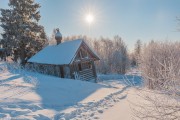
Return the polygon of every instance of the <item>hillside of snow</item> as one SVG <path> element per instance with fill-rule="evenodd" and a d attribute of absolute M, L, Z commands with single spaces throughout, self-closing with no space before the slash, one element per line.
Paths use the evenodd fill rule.
<path fill-rule="evenodd" d="M 25 71 L 27 70 L 15 69 L 5 63 L 1 62 L 0 65 L 0 118 L 5 119 L 14 119 L 51 120 L 51 119 L 58 120 L 93 120 L 97 119 L 102 120 L 115 120 L 124 119 L 128 120 L 132 119 L 132 115 L 128 100 L 130 99 L 136 100 L 135 95 L 135 89 L 131 86 L 140 86 L 141 82 L 140 77 L 136 76 L 108 75 L 99 75 L 99 84 L 95 83 L 77 80 L 63 79 L 51 76 Z"/>

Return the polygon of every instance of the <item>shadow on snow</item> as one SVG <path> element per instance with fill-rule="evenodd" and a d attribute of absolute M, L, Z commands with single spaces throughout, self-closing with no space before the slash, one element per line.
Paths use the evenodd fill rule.
<path fill-rule="evenodd" d="M 143 80 L 141 76 L 133 75 L 123 75 L 115 74 L 111 74 L 103 75 L 105 74 L 101 74 L 99 75 L 98 76 L 99 80 L 103 83 L 110 87 L 111 87 L 115 86 L 112 84 L 119 84 L 127 86 L 138 87 L 142 87 L 143 85 Z"/>

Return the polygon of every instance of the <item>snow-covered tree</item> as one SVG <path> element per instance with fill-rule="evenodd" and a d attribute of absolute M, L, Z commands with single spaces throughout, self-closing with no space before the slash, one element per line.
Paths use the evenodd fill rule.
<path fill-rule="evenodd" d="M 138 66 L 140 62 L 141 53 L 142 51 L 141 52 L 142 46 L 141 40 L 137 40 L 135 44 L 134 52 L 135 62 L 136 66 Z"/>
<path fill-rule="evenodd" d="M 39 25 L 38 22 L 40 19 L 40 14 L 38 10 L 41 6 L 33 1 L 35 0 L 9 0 L 9 3 L 10 9 L 0 9 L 2 17 L 0 17 L 1 25 L 4 31 L 2 34 L 2 38 L 1 42 L 6 50 L 14 56 L 14 61 L 18 61 L 17 60 L 19 57 L 22 65 L 24 65 L 28 59 L 38 51 L 42 49 L 46 43 L 47 41 L 43 26 Z"/>
<path fill-rule="evenodd" d="M 135 103 L 134 114 L 137 119 L 150 120 L 180 120 L 180 100 L 179 102 L 180 96 L 180 53 L 180 42 L 156 42 L 152 41 L 143 47 L 143 51 L 141 57 L 141 62 L 140 66 L 142 74 L 143 79 L 145 84 L 149 89 L 144 90 L 144 88 L 140 91 L 139 96 L 143 98 L 144 102 Z"/>
<path fill-rule="evenodd" d="M 112 60 L 113 64 L 113 68 L 116 72 L 121 74 L 125 74 L 128 66 L 129 66 L 129 61 L 127 52 L 127 48 L 124 42 L 119 36 L 115 36 L 114 39 L 114 48 L 113 46 L 114 50 Z"/>
<path fill-rule="evenodd" d="M 100 39 L 94 40 L 94 46 L 93 44 L 94 49 L 100 57 L 102 59 L 96 64 L 98 69 L 98 72 L 106 74 L 109 73 L 117 73 L 124 74 L 126 71 L 129 65 L 129 60 L 127 50 L 127 48 L 123 40 L 119 36 L 115 36 L 113 39 L 105 38 L 101 37 Z"/>
<path fill-rule="evenodd" d="M 56 45 L 57 43 L 55 38 L 56 30 L 57 29 L 53 29 L 52 35 L 51 36 L 48 42 L 49 42 L 49 45 Z"/>
<path fill-rule="evenodd" d="M 167 87 L 168 89 L 171 87 L 170 85 L 171 82 L 172 84 L 180 81 L 179 79 L 180 75 L 180 52 L 180 43 L 178 42 L 173 43 L 171 42 L 153 42 L 153 41 L 148 44 L 148 45 L 144 47 L 141 60 L 141 65 L 140 65 L 142 73 L 142 75 L 147 83 L 149 88 L 154 89 L 163 89 Z M 167 83 L 169 84 L 168 87 L 166 83 Z"/>

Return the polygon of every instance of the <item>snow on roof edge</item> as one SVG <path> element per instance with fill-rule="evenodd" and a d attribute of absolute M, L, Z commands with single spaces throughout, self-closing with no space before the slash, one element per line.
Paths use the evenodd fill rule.
<path fill-rule="evenodd" d="M 50 45 L 49 47 L 49 45 L 44 48 L 29 59 L 28 62 L 31 63 L 48 64 L 62 65 L 66 65 L 70 64 L 72 59 L 73 59 L 75 54 L 80 46 L 83 40 L 81 39 L 74 39 L 76 40 L 66 41 L 60 44 L 56 45 Z M 64 51 L 60 54 L 57 54 L 60 52 L 58 51 Z M 50 54 L 53 52 L 55 54 Z M 68 52 L 67 54 L 65 53 Z M 51 57 L 46 57 L 49 56 Z M 65 51 L 67 52 L 64 52 Z"/>

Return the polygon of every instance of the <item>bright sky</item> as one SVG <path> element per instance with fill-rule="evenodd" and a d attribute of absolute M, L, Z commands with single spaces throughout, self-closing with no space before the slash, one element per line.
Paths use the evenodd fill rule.
<path fill-rule="evenodd" d="M 176 17 L 180 15 L 180 0 L 35 0 L 41 5 L 40 12 L 41 16 L 40 24 L 43 25 L 48 36 L 52 35 L 53 28 L 59 28 L 63 36 L 74 35 L 89 35 L 93 37 L 100 37 L 100 36 L 112 38 L 115 34 L 121 36 L 128 46 L 131 49 L 138 38 L 144 42 L 144 43 L 149 41 L 153 39 L 156 40 L 163 40 L 180 41 L 180 32 L 177 32 L 177 24 Z M 90 31 L 88 23 L 85 21 L 87 13 L 91 13 L 94 17 L 94 21 L 90 26 Z M 7 8 L 7 4 L 8 0 L 0 0 L 0 8 Z M 0 27 L 0 33 L 2 30 Z"/>

